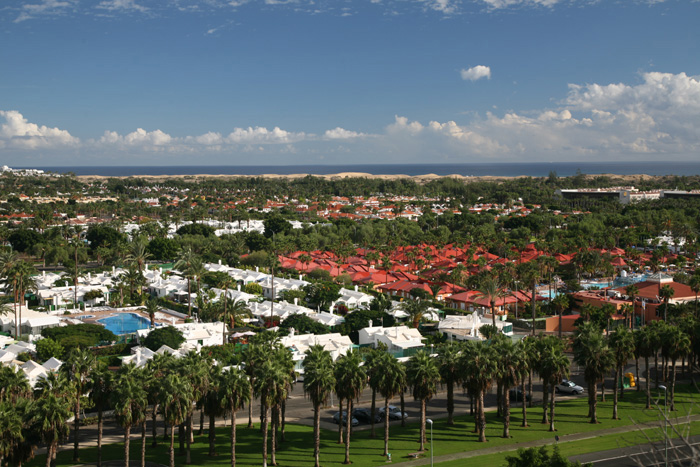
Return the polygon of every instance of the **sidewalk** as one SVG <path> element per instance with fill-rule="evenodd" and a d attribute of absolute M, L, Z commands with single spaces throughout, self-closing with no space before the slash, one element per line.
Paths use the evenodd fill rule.
<path fill-rule="evenodd" d="M 434 457 L 434 464 L 444 462 L 506 452 L 514 452 L 522 448 L 529 448 L 552 444 L 553 438 L 547 438 L 528 442 L 518 443 L 506 446 L 487 447 L 483 449 L 437 456 Z M 558 443 L 563 443 L 572 442 L 595 438 L 606 435 L 626 433 L 663 425 L 661 421 L 657 423 L 652 423 L 641 426 L 637 425 L 631 425 L 599 430 L 600 431 L 573 434 L 560 436 Z M 413 466 L 430 465 L 430 458 L 429 451 L 426 451 L 427 457 L 415 460 L 405 461 L 400 461 L 396 458 L 393 464 L 400 464 L 403 466 Z M 694 415 L 674 423 L 683 424 L 696 421 L 700 421 L 700 415 Z"/>

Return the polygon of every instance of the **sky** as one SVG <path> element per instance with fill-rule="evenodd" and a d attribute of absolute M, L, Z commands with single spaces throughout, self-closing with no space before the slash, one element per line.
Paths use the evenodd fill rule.
<path fill-rule="evenodd" d="M 700 161 L 700 4 L 698 0 L 100 0 L 6 0 L 0 3 L 0 163 L 13 167 L 70 166 L 367 164 L 641 161 Z"/>

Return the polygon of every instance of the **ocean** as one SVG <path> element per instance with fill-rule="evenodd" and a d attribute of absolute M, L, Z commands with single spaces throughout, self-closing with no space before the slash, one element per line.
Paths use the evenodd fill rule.
<path fill-rule="evenodd" d="M 34 168 L 57 173 L 66 173 L 71 172 L 77 175 L 123 176 L 146 175 L 180 175 L 213 174 L 233 175 L 290 174 L 313 174 L 322 175 L 346 172 L 359 172 L 380 175 L 404 174 L 412 176 L 425 174 L 475 176 L 521 176 L 546 177 L 552 172 L 556 172 L 558 176 L 572 176 L 578 173 L 589 174 L 598 174 L 609 173 L 621 175 L 645 174 L 650 175 L 700 175 L 700 161 L 684 162 L 626 162 L 617 162 L 490 163 L 450 164 L 375 164 L 353 165 L 281 165 L 193 166 L 74 166 L 52 167 L 16 167 L 20 168 Z"/>

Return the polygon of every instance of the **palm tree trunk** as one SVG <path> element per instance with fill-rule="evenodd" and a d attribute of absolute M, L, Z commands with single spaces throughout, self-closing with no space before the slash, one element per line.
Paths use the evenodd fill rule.
<path fill-rule="evenodd" d="M 532 334 L 534 337 L 535 333 L 536 311 L 536 281 L 533 281 L 532 288 L 531 304 L 532 312 Z"/>
<path fill-rule="evenodd" d="M 646 387 L 646 409 L 650 409 L 651 407 L 650 383 L 650 377 L 649 360 L 648 356 L 645 356 L 645 367 L 647 368 Z"/>
<path fill-rule="evenodd" d="M 130 459 L 129 461 L 130 447 L 130 432 L 131 428 L 132 427 L 129 426 L 125 427 L 125 432 L 124 451 L 125 467 L 129 467 Z"/>
<path fill-rule="evenodd" d="M 542 390 L 543 398 L 543 415 L 541 423 L 543 424 L 547 424 L 548 422 L 548 400 L 549 390 L 548 385 L 546 381 L 543 381 L 543 392 Z"/>
<path fill-rule="evenodd" d="M 192 412 L 190 412 L 187 417 L 186 424 L 186 459 L 185 464 L 191 464 L 191 453 L 192 431 Z"/>
<path fill-rule="evenodd" d="M 146 423 L 146 418 L 143 418 L 141 429 L 141 467 L 145 467 L 146 445 L 146 434 L 147 430 Z"/>
<path fill-rule="evenodd" d="M 403 388 L 402 389 L 400 395 L 400 405 L 402 414 L 405 413 L 405 396 Z M 405 417 L 402 416 L 401 425 L 403 427 L 405 427 Z"/>
<path fill-rule="evenodd" d="M 613 413 L 612 420 L 618 420 L 618 388 L 620 372 L 620 367 L 616 366 L 615 369 L 615 377 L 613 385 Z"/>
<path fill-rule="evenodd" d="M 503 438 L 510 438 L 509 432 L 510 418 L 510 400 L 508 388 L 504 388 L 503 412 L 504 427 L 503 434 Z"/>
<path fill-rule="evenodd" d="M 639 376 L 639 357 L 635 357 L 636 385 L 636 391 L 639 392 L 641 391 L 641 388 Z"/>
<path fill-rule="evenodd" d="M 215 424 L 216 420 L 214 414 L 210 412 L 209 417 L 209 431 L 208 435 L 209 447 L 209 456 L 212 457 L 217 456 L 216 449 L 216 428 Z"/>
<path fill-rule="evenodd" d="M 175 461 L 174 450 L 175 452 L 174 442 L 175 438 L 174 437 L 174 431 L 175 425 L 173 424 L 174 425 L 170 425 L 170 448 L 169 446 L 170 467 L 175 467 Z"/>
<path fill-rule="evenodd" d="M 349 449 L 350 445 L 350 440 L 352 421 L 352 399 L 348 399 L 347 405 L 347 409 L 346 424 L 347 422 L 345 437 L 346 437 L 345 448 L 345 459 L 343 464 L 350 464 L 350 453 Z M 341 422 L 342 420 L 342 410 L 341 412 Z"/>
<path fill-rule="evenodd" d="M 448 417 L 447 424 L 452 426 L 454 423 L 454 385 L 452 381 L 447 383 L 447 403 Z"/>
<path fill-rule="evenodd" d="M 188 292 L 188 317 L 191 317 L 191 282 L 189 277 L 187 278 Z"/>
<path fill-rule="evenodd" d="M 47 447 L 46 463 L 46 467 L 51 467 L 51 463 L 53 456 L 54 442 L 52 441 Z"/>
<path fill-rule="evenodd" d="M 522 378 L 521 383 L 521 390 L 523 399 L 522 404 L 522 427 L 528 427 L 527 420 L 527 405 L 526 401 L 527 399 L 527 395 L 525 391 L 525 380 L 526 379 Z"/>
<path fill-rule="evenodd" d="M 152 441 L 151 445 L 152 447 L 156 447 L 158 443 L 157 442 L 157 416 L 158 404 L 154 404 L 152 414 Z"/>
<path fill-rule="evenodd" d="M 530 401 L 529 401 L 527 406 L 532 407 L 534 397 L 533 396 L 533 370 L 530 370 L 528 377 L 528 394 L 530 397 Z"/>
<path fill-rule="evenodd" d="M 200 410 L 200 416 L 199 427 L 198 436 L 200 436 L 203 434 L 204 426 L 204 421 L 205 417 L 204 410 L 204 402 Z"/>
<path fill-rule="evenodd" d="M 101 408 L 98 410 L 98 418 L 97 431 L 98 429 L 97 438 L 97 467 L 102 467 L 102 447 L 103 425 L 103 412 Z"/>
<path fill-rule="evenodd" d="M 654 357 L 655 361 L 655 367 L 654 365 L 655 375 L 655 384 L 657 388 L 659 384 L 659 375 L 658 356 L 658 351 L 655 351 Z"/>
<path fill-rule="evenodd" d="M 485 429 L 486 422 L 485 418 L 484 403 L 484 394 L 483 390 L 479 391 L 477 406 L 478 414 L 478 422 L 479 442 L 486 442 Z"/>
<path fill-rule="evenodd" d="M 314 464 L 315 467 L 319 467 L 320 447 L 320 404 L 318 401 L 314 401 Z"/>
<path fill-rule="evenodd" d="M 419 439 L 420 446 L 419 451 L 425 451 L 425 444 L 426 434 L 425 436 L 426 428 L 425 426 L 426 422 L 426 407 L 425 399 L 421 399 L 420 427 L 420 434 L 419 432 L 420 440 Z M 388 413 L 386 415 L 388 418 Z"/>
<path fill-rule="evenodd" d="M 389 403 L 389 399 L 390 398 L 386 397 L 384 406 L 385 410 L 384 425 L 384 456 L 388 456 L 389 429 L 389 408 L 388 410 Z"/>
<path fill-rule="evenodd" d="M 268 451 L 267 443 L 268 439 L 268 426 L 267 407 L 263 404 L 264 415 L 262 421 L 262 437 L 263 449 L 262 453 L 263 459 L 263 467 L 267 467 Z"/>
<path fill-rule="evenodd" d="M 375 432 L 375 424 L 376 402 L 376 389 L 372 387 L 372 396 L 370 413 L 371 423 L 371 429 L 370 438 L 374 439 L 376 437 Z M 388 415 L 388 413 L 385 414 Z"/>
<path fill-rule="evenodd" d="M 236 463 L 235 449 L 236 441 L 236 410 L 233 408 L 235 404 L 231 404 L 232 409 L 231 410 L 231 430 L 230 434 L 231 440 L 231 467 L 235 467 Z"/>
<path fill-rule="evenodd" d="M 671 373 L 670 396 L 670 404 L 669 411 L 675 411 L 675 392 L 676 370 L 676 360 L 672 358 L 671 363 Z"/>
<path fill-rule="evenodd" d="M 248 423 L 247 427 L 249 428 L 253 428 L 252 415 L 252 410 L 253 398 L 251 397 L 248 408 Z"/>
<path fill-rule="evenodd" d="M 277 466 L 276 459 L 276 454 L 278 439 L 277 440 L 278 418 L 278 412 L 279 410 L 277 404 L 271 408 L 271 421 L 272 425 L 271 429 L 271 433 L 270 466 Z"/>
<path fill-rule="evenodd" d="M 594 424 L 598 424 L 597 417 L 597 383 L 593 382 L 590 386 L 590 392 L 589 390 L 590 397 L 590 415 L 591 419 L 590 423 Z"/>
<path fill-rule="evenodd" d="M 280 435 L 280 443 L 284 443 L 286 440 L 285 431 L 286 433 L 285 427 L 286 429 L 286 399 L 283 399 L 281 403 L 281 411 L 280 409 L 281 414 Z"/>
<path fill-rule="evenodd" d="M 74 413 L 74 444 L 73 461 L 78 463 L 79 459 L 79 423 L 80 401 L 80 394 L 78 394 L 74 408 L 75 408 Z"/>
<path fill-rule="evenodd" d="M 550 386 L 551 391 L 550 398 L 550 408 L 549 425 L 550 423 L 549 431 L 552 432 L 556 431 L 555 428 L 554 424 L 555 402 L 555 385 L 553 382 Z"/>
<path fill-rule="evenodd" d="M 339 405 L 339 410 L 338 433 L 338 440 L 337 444 L 339 444 L 343 443 L 343 424 L 342 420 L 343 408 L 343 402 L 342 398 L 339 397 L 338 403 Z"/>

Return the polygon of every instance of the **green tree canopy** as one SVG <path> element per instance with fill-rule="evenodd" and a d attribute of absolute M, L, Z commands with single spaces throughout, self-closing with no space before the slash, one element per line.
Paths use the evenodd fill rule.
<path fill-rule="evenodd" d="M 161 346 L 166 345 L 173 349 L 178 349 L 185 339 L 181 331 L 171 326 L 159 328 L 150 332 L 143 341 L 143 345 L 153 351 L 157 351 Z"/>

